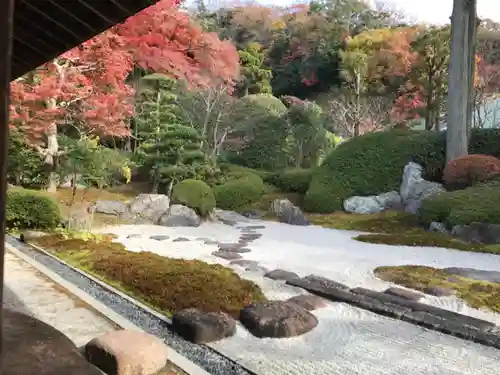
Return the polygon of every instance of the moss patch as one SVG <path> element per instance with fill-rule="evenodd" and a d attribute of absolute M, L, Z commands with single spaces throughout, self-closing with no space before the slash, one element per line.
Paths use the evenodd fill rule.
<path fill-rule="evenodd" d="M 385 211 L 377 214 L 366 215 L 345 213 L 346 212 L 337 212 L 330 214 L 311 214 L 307 216 L 313 224 L 322 226 L 327 228 L 375 233 L 403 233 L 414 230 L 418 225 L 418 221 L 415 216 L 403 212 L 393 211 Z"/>
<path fill-rule="evenodd" d="M 186 308 L 195 307 L 207 312 L 222 311 L 237 317 L 241 308 L 251 302 L 265 300 L 262 290 L 253 282 L 242 279 L 232 270 L 220 265 L 212 265 L 201 261 L 166 258 L 151 252 L 128 252 L 122 244 L 109 241 L 109 238 L 65 238 L 61 233 L 39 238 L 36 243 L 74 266 L 82 269 L 100 278 L 104 281 L 133 296 L 165 314 L 169 315 Z"/>
<path fill-rule="evenodd" d="M 413 289 L 421 291 L 428 287 L 443 287 L 452 289 L 456 291 L 458 296 L 474 308 L 485 308 L 495 312 L 500 312 L 500 283 L 484 282 L 450 274 L 442 270 L 430 267 L 411 265 L 403 266 L 387 266 L 379 267 L 374 270 L 375 275 L 383 280 L 392 282 Z"/>
<path fill-rule="evenodd" d="M 374 244 L 381 244 L 399 246 L 437 247 L 453 249 L 465 251 L 485 253 L 500 254 L 500 245 L 487 245 L 467 243 L 447 235 L 433 232 L 427 232 L 422 229 L 415 229 L 414 231 L 405 233 L 385 234 L 372 234 L 360 235 L 354 238 L 355 240 Z"/>

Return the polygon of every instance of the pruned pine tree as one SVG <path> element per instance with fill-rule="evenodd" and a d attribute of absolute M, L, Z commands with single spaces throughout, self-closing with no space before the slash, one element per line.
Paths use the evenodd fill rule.
<path fill-rule="evenodd" d="M 165 184 L 167 188 L 167 193 L 170 197 L 174 184 L 186 178 L 194 178 L 205 163 L 205 156 L 200 147 L 201 138 L 199 132 L 193 127 L 186 125 L 177 102 L 177 97 L 173 92 L 175 81 L 170 77 L 160 74 L 152 74 L 144 77 L 138 107 L 137 120 L 138 124 L 139 152 L 142 156 L 143 167 L 150 171 L 151 180 L 153 193 L 157 193 L 161 184 Z"/>

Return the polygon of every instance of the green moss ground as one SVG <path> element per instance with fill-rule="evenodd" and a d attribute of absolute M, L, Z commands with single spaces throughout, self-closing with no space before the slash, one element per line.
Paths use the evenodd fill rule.
<path fill-rule="evenodd" d="M 237 317 L 241 308 L 254 301 L 266 300 L 261 290 L 254 282 L 242 279 L 229 268 L 219 265 L 213 265 L 195 260 L 185 260 L 163 257 L 151 252 L 127 252 L 122 244 L 111 242 L 109 237 L 94 238 L 68 238 L 58 233 L 37 239 L 38 245 L 74 266 L 90 273 L 126 293 L 131 295 L 164 314 L 169 315 L 186 308 L 195 307 L 207 312 L 222 311 Z"/>
<path fill-rule="evenodd" d="M 430 267 L 411 265 L 405 265 L 403 266 L 385 266 L 376 268 L 374 272 L 376 276 L 383 280 L 388 281 L 416 290 L 422 291 L 428 287 L 443 287 L 452 289 L 456 291 L 458 297 L 462 299 L 474 308 L 484 308 L 496 312 L 500 312 L 500 283 L 483 282 L 450 274 L 442 270 Z"/>

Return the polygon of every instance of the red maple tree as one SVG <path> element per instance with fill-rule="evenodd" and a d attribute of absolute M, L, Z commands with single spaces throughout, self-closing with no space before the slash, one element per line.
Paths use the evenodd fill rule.
<path fill-rule="evenodd" d="M 11 85 L 11 125 L 20 129 L 40 153 L 50 170 L 49 189 L 54 191 L 57 159 L 61 154 L 57 140 L 58 126 L 63 124 L 72 126 L 84 133 L 124 136 L 128 135 L 130 119 L 133 115 L 134 89 L 126 84 L 126 79 L 135 65 L 147 70 L 167 74 L 183 79 L 191 85 L 207 85 L 214 81 L 232 87 L 239 74 L 238 56 L 235 48 L 228 42 L 220 41 L 215 34 L 205 34 L 183 13 L 177 9 L 171 0 L 163 0 L 132 17 L 122 24 L 110 29 L 14 81 Z"/>

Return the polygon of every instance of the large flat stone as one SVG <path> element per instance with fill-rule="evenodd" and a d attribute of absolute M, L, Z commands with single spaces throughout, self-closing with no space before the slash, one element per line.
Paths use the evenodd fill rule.
<path fill-rule="evenodd" d="M 2 375 L 102 375 L 98 369 L 85 360 L 74 343 L 62 333 L 53 327 L 41 321 L 27 315 L 3 308 L 3 362 Z"/>
<path fill-rule="evenodd" d="M 357 294 L 362 294 L 379 300 L 382 302 L 403 306 L 412 310 L 426 312 L 431 314 L 454 322 L 481 330 L 491 329 L 496 325 L 490 322 L 461 314 L 429 305 L 386 294 L 363 288 L 355 288 L 350 291 Z"/>

